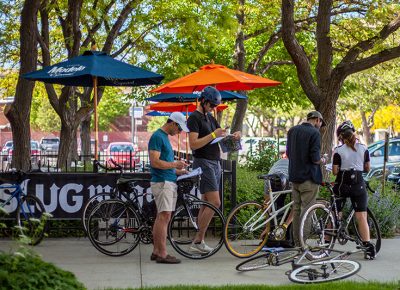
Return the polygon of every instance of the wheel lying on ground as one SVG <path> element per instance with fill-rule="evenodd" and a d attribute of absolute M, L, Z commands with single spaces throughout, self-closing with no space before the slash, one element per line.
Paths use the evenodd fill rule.
<path fill-rule="evenodd" d="M 134 210 L 121 200 L 115 199 L 101 201 L 90 213 L 87 224 L 87 232 L 89 239 L 94 247 L 102 253 L 111 256 L 120 256 L 128 254 L 138 245 L 140 240 L 141 221 L 135 210 Z"/>
<path fill-rule="evenodd" d="M 264 246 L 268 238 L 268 233 L 262 237 L 262 233 L 267 227 L 270 228 L 269 223 L 263 225 L 269 216 L 264 213 L 263 205 L 257 202 L 245 202 L 236 206 L 229 215 L 226 222 L 224 232 L 224 239 L 226 247 L 231 254 L 237 257 L 244 258 L 250 257 L 258 253 Z"/>
<path fill-rule="evenodd" d="M 180 254 L 185 257 L 193 259 L 201 259 L 209 257 L 216 253 L 220 249 L 223 244 L 223 231 L 225 222 L 222 214 L 219 209 L 218 209 L 209 203 L 198 199 L 191 199 L 186 201 L 187 207 L 183 206 L 178 207 L 174 213 L 168 226 L 168 234 L 172 247 Z M 211 248 L 210 252 L 205 251 L 201 251 L 191 248 L 192 242 L 199 230 L 198 216 L 199 210 L 212 212 L 212 218 L 208 226 L 204 241 L 207 246 Z"/>
<path fill-rule="evenodd" d="M 45 216 L 45 210 L 44 206 L 40 200 L 35 196 L 31 195 L 27 195 L 22 197 L 21 202 L 18 206 L 16 212 L 16 217 L 19 233 L 29 238 L 30 240 L 29 245 L 36 245 L 40 243 L 44 237 L 45 233 L 48 228 L 48 217 Z"/>
<path fill-rule="evenodd" d="M 274 266 L 278 266 L 292 261 L 299 255 L 299 251 L 294 249 L 285 249 L 285 250 L 273 252 L 267 252 L 250 258 L 237 265 L 236 268 L 237 271 L 248 271 L 260 269 L 273 265 Z"/>
<path fill-rule="evenodd" d="M 349 277 L 355 274 L 359 271 L 361 267 L 359 263 L 355 261 L 347 260 L 330 260 L 326 261 L 317 261 L 311 264 L 305 265 L 298 268 L 290 272 L 289 279 L 293 282 L 305 284 L 316 283 L 328 282 L 332 281 L 339 280 Z"/>
<path fill-rule="evenodd" d="M 264 253 L 259 255 L 250 258 L 240 263 L 236 266 L 236 270 L 242 272 L 246 271 L 250 271 L 265 268 L 271 265 L 269 260 L 271 253 Z"/>
<path fill-rule="evenodd" d="M 305 255 L 309 260 L 318 259 L 327 256 L 329 253 L 329 249 L 333 248 L 336 238 L 335 220 L 332 213 L 326 205 L 322 203 L 316 203 L 308 208 L 303 215 L 300 222 L 300 233 L 299 238 L 301 247 L 310 251 Z"/>

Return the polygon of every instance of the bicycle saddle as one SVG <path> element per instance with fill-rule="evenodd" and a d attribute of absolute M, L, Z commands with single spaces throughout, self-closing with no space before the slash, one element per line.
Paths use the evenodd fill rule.
<path fill-rule="evenodd" d="M 276 174 L 263 174 L 261 175 L 260 175 L 256 178 L 260 179 L 264 179 L 265 180 L 270 179 L 270 180 L 274 178 L 276 178 Z"/>

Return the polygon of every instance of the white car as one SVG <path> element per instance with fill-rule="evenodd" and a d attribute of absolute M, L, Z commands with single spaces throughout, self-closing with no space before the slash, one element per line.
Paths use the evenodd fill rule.
<path fill-rule="evenodd" d="M 375 168 L 382 167 L 384 162 L 384 142 L 372 148 L 369 152 L 370 154 L 371 168 Z M 394 138 L 389 140 L 388 155 L 388 161 L 386 161 L 390 164 L 396 163 L 400 163 L 400 139 L 398 138 Z"/>

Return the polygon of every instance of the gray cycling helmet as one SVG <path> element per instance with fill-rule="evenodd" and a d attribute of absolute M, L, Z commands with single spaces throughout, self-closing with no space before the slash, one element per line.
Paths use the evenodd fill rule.
<path fill-rule="evenodd" d="M 200 98 L 205 100 L 206 101 L 207 101 L 214 105 L 218 105 L 221 104 L 221 95 L 219 91 L 215 88 L 211 86 L 206 86 L 201 93 Z"/>
<path fill-rule="evenodd" d="M 351 121 L 349 120 L 347 120 L 345 121 L 339 125 L 336 131 L 337 137 L 338 137 L 344 132 L 348 130 L 352 130 L 350 131 L 355 132 L 355 128 Z"/>

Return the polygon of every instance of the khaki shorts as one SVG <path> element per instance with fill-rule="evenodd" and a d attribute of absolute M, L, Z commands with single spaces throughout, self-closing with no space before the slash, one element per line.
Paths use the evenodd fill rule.
<path fill-rule="evenodd" d="M 177 199 L 177 184 L 173 182 L 167 181 L 163 182 L 151 182 L 151 190 L 154 197 L 158 213 L 161 212 L 166 211 L 171 212 L 175 210 L 176 203 Z"/>

